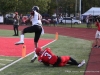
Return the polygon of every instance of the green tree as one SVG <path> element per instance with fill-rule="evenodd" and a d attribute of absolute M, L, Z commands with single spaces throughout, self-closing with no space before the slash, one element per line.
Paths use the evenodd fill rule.
<path fill-rule="evenodd" d="M 3 13 L 8 12 L 12 12 L 16 11 L 21 12 L 27 12 L 31 11 L 32 7 L 35 5 L 39 6 L 40 8 L 40 12 L 43 12 L 41 13 L 46 12 L 47 12 L 50 7 L 50 6 L 47 5 L 52 1 L 50 0 L 0 0 L 0 11 Z"/>
<path fill-rule="evenodd" d="M 0 10 L 2 13 L 9 12 L 14 10 L 16 5 L 17 5 L 15 2 L 15 0 L 0 0 Z"/>
<path fill-rule="evenodd" d="M 100 0 L 90 0 L 92 1 L 86 0 L 82 0 L 82 13 L 86 12 L 88 10 L 92 7 L 100 7 Z"/>
<path fill-rule="evenodd" d="M 34 0 L 34 5 L 36 5 L 40 7 L 40 12 L 43 13 L 47 12 L 49 8 L 50 8 L 49 3 L 51 3 L 51 0 Z"/>

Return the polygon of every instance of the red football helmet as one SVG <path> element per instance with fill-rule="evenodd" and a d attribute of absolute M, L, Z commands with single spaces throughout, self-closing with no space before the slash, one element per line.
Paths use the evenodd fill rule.
<path fill-rule="evenodd" d="M 38 49 L 37 47 L 35 51 L 37 55 L 41 55 L 40 54 L 42 50 L 39 46 Z"/>

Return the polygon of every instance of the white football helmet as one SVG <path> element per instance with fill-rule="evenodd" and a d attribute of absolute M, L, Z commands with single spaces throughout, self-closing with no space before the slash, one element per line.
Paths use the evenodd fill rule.
<path fill-rule="evenodd" d="M 33 6 L 32 9 L 32 11 L 37 11 L 38 12 L 39 11 L 39 7 L 37 6 Z"/>

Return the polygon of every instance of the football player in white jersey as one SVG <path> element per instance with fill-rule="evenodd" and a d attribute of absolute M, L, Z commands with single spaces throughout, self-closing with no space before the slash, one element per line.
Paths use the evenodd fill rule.
<path fill-rule="evenodd" d="M 44 30 L 42 26 L 42 22 L 41 21 L 42 17 L 39 13 L 39 7 L 37 6 L 33 6 L 31 14 L 30 19 L 32 23 L 32 26 L 27 27 L 23 29 L 21 34 L 20 37 L 20 41 L 15 43 L 15 45 L 25 44 L 24 43 L 24 34 L 26 33 L 30 33 L 34 32 L 35 33 L 34 40 L 35 50 L 38 46 L 38 42 L 41 35 L 42 34 L 44 34 Z M 31 62 L 35 62 L 34 61 L 37 57 L 36 53 L 34 51 L 34 55 L 32 59 L 31 58 Z"/>

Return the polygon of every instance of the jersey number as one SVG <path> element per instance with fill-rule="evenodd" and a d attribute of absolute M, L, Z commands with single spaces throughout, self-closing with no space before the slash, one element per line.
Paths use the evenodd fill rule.
<path fill-rule="evenodd" d="M 45 55 L 43 56 L 47 56 L 50 60 L 52 56 L 48 53 L 47 52 L 43 54 Z"/>

